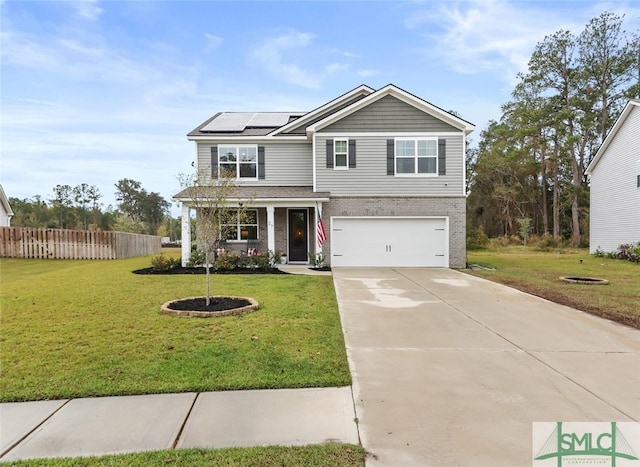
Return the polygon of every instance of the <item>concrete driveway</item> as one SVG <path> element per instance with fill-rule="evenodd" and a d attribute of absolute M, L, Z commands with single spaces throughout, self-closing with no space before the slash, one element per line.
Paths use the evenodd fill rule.
<path fill-rule="evenodd" d="M 520 466 L 532 464 L 532 421 L 640 421 L 640 331 L 534 297 L 504 286 L 448 269 L 367 269 L 335 268 L 333 273 L 350 364 L 354 380 L 354 393 L 362 443 L 371 454 L 368 466 Z"/>

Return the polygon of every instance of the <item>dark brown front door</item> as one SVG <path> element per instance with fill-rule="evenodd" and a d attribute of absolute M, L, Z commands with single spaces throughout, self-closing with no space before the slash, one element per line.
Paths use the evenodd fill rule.
<path fill-rule="evenodd" d="M 308 213 L 306 209 L 292 209 L 288 211 L 289 230 L 288 234 L 289 238 L 288 261 L 292 262 L 307 261 L 308 259 L 308 252 L 307 248 L 308 242 Z"/>

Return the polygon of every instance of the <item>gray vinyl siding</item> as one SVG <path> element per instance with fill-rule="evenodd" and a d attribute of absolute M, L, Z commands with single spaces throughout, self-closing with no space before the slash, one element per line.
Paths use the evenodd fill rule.
<path fill-rule="evenodd" d="M 393 134 L 382 134 L 378 136 L 348 136 L 356 140 L 356 167 L 345 170 L 337 170 L 326 167 L 326 139 L 333 139 L 334 135 L 319 134 L 316 139 L 316 191 L 329 191 L 333 195 L 386 195 L 409 196 L 462 196 L 464 192 L 464 179 L 463 134 L 450 136 L 440 136 L 434 133 L 432 136 L 446 139 L 446 175 L 426 177 L 402 177 L 387 175 L 387 139 L 393 139 Z"/>
<path fill-rule="evenodd" d="M 265 179 L 261 180 L 241 181 L 241 184 L 260 186 L 311 186 L 313 182 L 312 177 L 312 153 L 311 144 L 306 142 L 294 143 L 260 142 L 256 145 L 265 147 Z M 255 144 L 234 140 L 230 140 L 222 142 L 197 142 L 199 177 L 202 182 L 209 183 L 211 179 L 211 147 L 217 145 L 232 144 Z"/>
<path fill-rule="evenodd" d="M 325 118 L 329 115 L 334 113 L 364 98 L 367 94 L 363 93 L 353 97 L 353 98 L 345 102 L 341 105 L 335 108 L 333 108 L 324 112 L 313 119 L 308 121 L 304 121 L 302 125 L 295 126 L 282 134 L 305 134 L 306 130 L 306 127 L 311 125 Z"/>
<path fill-rule="evenodd" d="M 388 132 L 392 131 L 403 132 L 451 132 L 459 130 L 444 122 L 392 96 L 386 96 L 354 113 L 345 117 L 331 125 L 322 129 L 323 132 Z"/>
<path fill-rule="evenodd" d="M 640 106 L 634 106 L 594 168 L 591 175 L 590 210 L 590 249 L 592 253 L 597 249 L 608 252 L 616 250 L 619 245 L 640 242 L 640 189 L 636 186 L 640 160 Z"/>

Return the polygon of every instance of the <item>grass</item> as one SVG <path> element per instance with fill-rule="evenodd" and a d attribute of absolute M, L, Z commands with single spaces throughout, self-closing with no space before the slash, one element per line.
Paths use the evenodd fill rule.
<path fill-rule="evenodd" d="M 254 297 L 260 304 L 260 310 L 238 317 L 200 319 L 176 317 L 159 313 L 160 304 L 173 299 L 204 294 L 204 276 L 176 275 L 135 275 L 130 271 L 150 266 L 150 257 L 109 261 L 0 259 L 2 281 L 0 355 L 2 372 L 0 391 L 2 401 L 20 401 L 114 395 L 244 389 L 343 386 L 351 383 L 332 279 L 327 276 L 277 275 L 221 275 L 212 277 L 212 293 Z"/>
<path fill-rule="evenodd" d="M 496 270 L 472 270 L 467 272 L 568 306 L 640 329 L 640 265 L 627 261 L 590 256 L 587 249 L 572 249 L 559 252 L 540 252 L 520 247 L 507 247 L 496 251 L 490 250 L 468 251 L 468 263 L 482 265 Z M 609 280 L 609 285 L 591 285 L 571 284 L 558 280 L 562 276 L 598 277 Z"/>
<path fill-rule="evenodd" d="M 143 465 L 148 466 L 182 466 L 186 467 L 211 466 L 240 467 L 250 466 L 259 467 L 307 466 L 328 467 L 340 466 L 353 467 L 365 465 L 365 452 L 360 446 L 341 444 L 325 444 L 297 447 L 282 447 L 278 446 L 245 448 L 203 449 L 184 449 L 146 452 L 142 453 L 95 457 L 27 460 L 14 462 L 10 465 L 25 467 L 45 466 L 58 467 L 123 467 Z"/>

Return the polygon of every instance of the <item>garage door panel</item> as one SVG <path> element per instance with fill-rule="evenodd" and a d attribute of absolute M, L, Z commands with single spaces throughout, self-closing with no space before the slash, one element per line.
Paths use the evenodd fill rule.
<path fill-rule="evenodd" d="M 448 235 L 446 218 L 358 217 L 333 217 L 332 222 L 332 266 L 433 267 L 448 267 L 447 239 Z"/>

